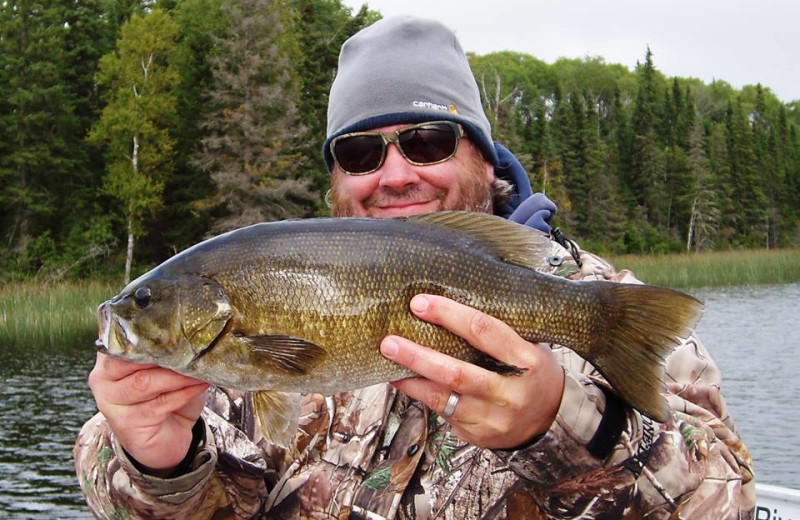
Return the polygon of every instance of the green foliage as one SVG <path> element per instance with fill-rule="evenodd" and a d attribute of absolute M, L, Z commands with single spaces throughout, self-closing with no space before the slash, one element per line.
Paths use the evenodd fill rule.
<path fill-rule="evenodd" d="M 623 253 L 628 254 L 659 254 L 679 252 L 683 249 L 681 243 L 674 239 L 665 238 L 655 227 L 642 220 L 633 220 L 625 224 L 621 241 L 621 246 L 618 250 Z"/>
<path fill-rule="evenodd" d="M 321 199 L 329 180 L 319 151 L 325 136 L 328 91 L 335 75 L 340 44 L 381 15 L 365 6 L 354 12 L 337 0 L 54 0 L 48 3 L 0 3 L 0 275 L 4 281 L 28 277 L 44 280 L 117 272 L 123 264 L 143 270 L 212 233 L 258 220 L 326 213 Z M 782 102 L 764 85 L 750 85 L 738 90 L 720 79 L 708 84 L 694 78 L 664 77 L 651 50 L 643 48 L 643 59 L 634 70 L 593 57 L 544 62 L 534 56 L 511 51 L 469 56 L 495 139 L 509 146 L 528 170 L 534 190 L 543 191 L 560 206 L 556 223 L 585 247 L 605 252 L 706 251 L 745 247 L 773 249 L 800 244 L 800 101 Z M 136 238 L 136 258 L 126 258 L 127 236 Z M 245 36 L 246 23 L 258 28 Z"/>
<path fill-rule="evenodd" d="M 64 1 L 43 5 L 26 2 L 0 4 L 0 122 L 0 183 L 3 187 L 0 197 L 0 227 L 2 231 L 4 254 L 26 256 L 28 247 L 37 247 L 36 237 L 46 235 L 52 237 L 57 233 L 60 224 L 55 213 L 56 203 L 79 168 L 77 158 L 71 153 L 72 133 L 80 129 L 74 112 L 76 100 L 62 66 L 69 57 L 67 38 L 70 29 L 62 24 L 65 8 Z"/>
<path fill-rule="evenodd" d="M 222 12 L 222 0 L 182 0 L 170 13 L 178 28 L 175 48 L 172 57 L 172 63 L 180 79 L 174 91 L 176 99 L 176 116 L 174 124 L 170 126 L 170 135 L 174 142 L 173 155 L 173 169 L 164 181 L 163 206 L 152 222 L 147 235 L 140 240 L 141 251 L 152 257 L 183 249 L 199 241 L 208 230 L 211 216 L 197 201 L 209 199 L 214 193 L 214 186 L 209 176 L 193 165 L 192 159 L 204 134 L 201 126 L 203 113 L 200 107 L 208 106 L 213 85 L 210 59 L 217 50 L 216 38 L 224 32 L 226 21 Z"/>
<path fill-rule="evenodd" d="M 175 90 L 180 79 L 172 62 L 178 28 L 167 12 L 159 9 L 154 9 L 144 15 L 134 14 L 122 27 L 116 50 L 102 57 L 99 64 L 97 81 L 104 88 L 108 103 L 103 110 L 100 119 L 93 127 L 89 136 L 89 141 L 106 146 L 107 170 L 101 193 L 110 196 L 118 202 L 117 207 L 126 223 L 128 239 L 125 280 L 130 278 L 134 240 L 145 233 L 148 218 L 152 218 L 162 207 L 165 180 L 171 171 L 174 142 L 169 129 L 175 124 L 176 108 Z"/>
<path fill-rule="evenodd" d="M 558 224 L 582 242 L 606 251 L 650 252 L 737 247 L 779 247 L 798 242 L 796 204 L 787 203 L 797 192 L 796 137 L 798 118 L 767 89 L 755 85 L 738 92 L 721 80 L 708 85 L 694 79 L 666 78 L 657 70 L 650 49 L 634 72 L 595 58 L 560 60 L 549 66 L 524 55 L 504 53 L 470 57 L 479 86 L 483 86 L 484 106 L 493 123 L 495 136 L 516 151 L 529 169 L 534 189 L 545 191 L 559 206 Z M 488 89 L 486 77 L 494 78 Z"/>
<path fill-rule="evenodd" d="M 294 13 L 293 26 L 286 28 L 286 32 L 293 35 L 300 52 L 295 61 L 295 70 L 299 83 L 298 111 L 300 121 L 307 130 L 305 142 L 297 144 L 307 160 L 308 168 L 305 175 L 312 181 L 312 190 L 323 194 L 328 188 L 329 174 L 322 158 L 321 150 L 326 136 L 327 111 L 329 90 L 337 68 L 339 51 L 344 41 L 364 27 L 379 19 L 380 15 L 364 6 L 354 14 L 338 0 L 288 0 L 287 4 Z"/>

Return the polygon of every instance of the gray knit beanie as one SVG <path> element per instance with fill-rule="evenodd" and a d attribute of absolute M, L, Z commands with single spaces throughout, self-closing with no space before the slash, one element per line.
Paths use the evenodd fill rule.
<path fill-rule="evenodd" d="M 323 148 L 324 158 L 330 172 L 333 166 L 333 159 L 329 147 L 332 139 L 342 134 L 397 124 L 411 124 L 435 120 L 451 120 L 463 125 L 468 136 L 491 164 L 497 165 L 498 159 L 491 137 L 491 127 L 482 107 L 478 88 L 466 56 L 453 32 L 439 22 L 408 16 L 398 16 L 383 19 L 360 31 L 345 42 L 340 53 L 338 70 L 330 92 L 328 111 L 327 138 Z"/>

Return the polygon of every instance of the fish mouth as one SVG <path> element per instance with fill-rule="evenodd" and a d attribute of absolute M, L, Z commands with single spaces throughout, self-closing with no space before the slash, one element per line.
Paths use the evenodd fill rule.
<path fill-rule="evenodd" d="M 99 352 L 107 353 L 110 336 L 110 320 L 109 301 L 102 303 L 97 309 L 98 327 L 98 338 L 95 342 L 95 346 Z"/>
<path fill-rule="evenodd" d="M 95 346 L 98 351 L 105 354 L 114 355 L 122 355 L 125 349 L 124 346 L 135 343 L 135 336 L 126 323 L 117 316 L 112 316 L 110 308 L 111 301 L 107 301 L 99 306 L 97 310 L 98 322 L 98 339 L 95 340 Z"/>

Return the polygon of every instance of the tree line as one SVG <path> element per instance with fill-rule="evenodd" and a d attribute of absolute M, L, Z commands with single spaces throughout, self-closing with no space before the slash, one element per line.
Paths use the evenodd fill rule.
<path fill-rule="evenodd" d="M 158 262 L 207 236 L 260 221 L 328 214 L 324 201 L 328 176 L 321 158 L 329 87 L 335 75 L 339 48 L 348 37 L 381 17 L 365 5 L 355 13 L 337 0 L 66 0 L 32 1 L 6 0 L 0 6 L 0 279 L 114 274 L 124 265 L 127 274 Z M 722 80 L 707 84 L 692 78 L 667 78 L 657 70 L 651 49 L 643 49 L 643 61 L 633 70 L 595 58 L 563 59 L 549 65 L 527 54 L 508 52 L 469 56 L 496 139 L 514 151 L 527 168 L 535 190 L 544 192 L 559 204 L 558 225 L 585 246 L 604 252 L 655 252 L 797 245 L 800 195 L 799 101 L 783 102 L 762 85 L 736 89 Z"/>

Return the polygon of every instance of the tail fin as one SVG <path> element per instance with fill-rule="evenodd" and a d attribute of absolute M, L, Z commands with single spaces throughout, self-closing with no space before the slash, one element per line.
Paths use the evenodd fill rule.
<path fill-rule="evenodd" d="M 702 303 L 690 295 L 667 288 L 646 285 L 626 284 L 613 284 L 613 289 L 603 291 L 610 298 L 605 304 L 612 313 L 610 329 L 604 341 L 594 347 L 591 361 L 620 397 L 644 414 L 659 422 L 666 422 L 669 416 L 669 408 L 663 393 L 665 389 L 665 376 L 664 359 L 690 334 L 702 311 Z"/>

